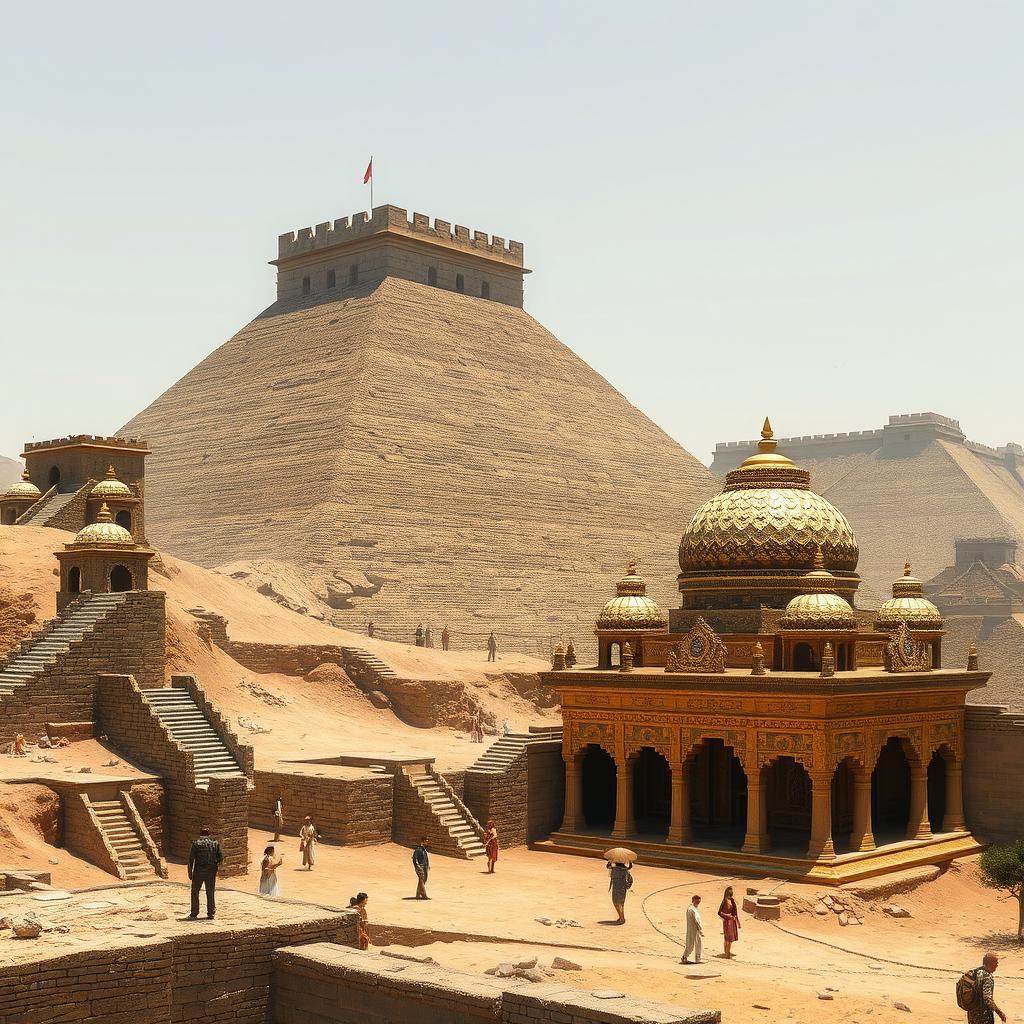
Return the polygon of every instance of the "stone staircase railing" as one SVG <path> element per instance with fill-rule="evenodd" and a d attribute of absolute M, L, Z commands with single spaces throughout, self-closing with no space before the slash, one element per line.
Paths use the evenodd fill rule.
<path fill-rule="evenodd" d="M 426 766 L 426 771 L 434 780 L 460 813 L 466 819 L 466 823 L 470 826 L 480 841 L 484 842 L 485 830 L 469 810 L 444 777 L 431 764 Z"/>
<path fill-rule="evenodd" d="M 126 815 L 140 841 L 141 845 L 154 869 L 161 878 L 168 879 L 168 870 L 166 862 L 160 854 L 159 850 L 127 790 L 120 790 L 119 798 Z"/>

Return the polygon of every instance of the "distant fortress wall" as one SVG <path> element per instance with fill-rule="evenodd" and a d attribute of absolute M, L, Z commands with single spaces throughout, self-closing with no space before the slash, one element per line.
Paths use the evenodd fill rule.
<path fill-rule="evenodd" d="M 414 212 L 411 219 L 404 208 L 389 205 L 279 235 L 277 259 L 271 262 L 278 268 L 278 300 L 324 302 L 367 294 L 389 276 L 520 307 L 523 303 L 524 244 Z"/>
<path fill-rule="evenodd" d="M 932 412 L 891 415 L 886 425 L 880 429 L 778 438 L 779 450 L 796 460 L 817 460 L 856 454 L 877 452 L 882 458 L 900 458 L 915 455 L 931 442 L 939 439 L 962 445 L 981 458 L 1004 466 L 1016 473 L 1024 472 L 1024 448 L 1015 442 L 995 448 L 967 440 L 957 420 Z M 721 476 L 738 467 L 743 460 L 757 451 L 757 440 L 717 443 L 713 454 L 712 471 Z"/>

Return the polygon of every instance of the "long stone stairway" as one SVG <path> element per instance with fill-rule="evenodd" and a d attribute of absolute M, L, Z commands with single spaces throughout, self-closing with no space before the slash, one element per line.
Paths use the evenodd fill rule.
<path fill-rule="evenodd" d="M 128 880 L 136 880 L 150 878 L 159 872 L 150 861 L 141 840 L 119 799 L 102 801 L 93 801 L 91 805 L 103 832 L 116 854 L 118 862 L 123 869 Z"/>
<path fill-rule="evenodd" d="M 175 739 L 193 753 L 196 787 L 206 788 L 211 775 L 245 777 L 244 771 L 187 690 L 177 687 L 143 690 L 143 697 Z"/>
<path fill-rule="evenodd" d="M 481 837 L 482 829 L 462 803 L 438 775 L 425 766 L 415 765 L 406 769 L 406 774 L 421 802 L 449 836 L 458 855 L 468 858 L 484 856 L 485 850 Z"/>
<path fill-rule="evenodd" d="M 18 525 L 45 526 L 65 507 L 78 495 L 77 491 L 53 493 L 47 500 L 42 500 L 28 510 L 27 517 L 19 520 Z"/>
<path fill-rule="evenodd" d="M 506 771 L 529 744 L 559 738 L 561 729 L 553 728 L 549 730 L 527 733 L 512 733 L 502 736 L 486 750 L 467 770 L 475 772 L 501 772 Z"/>
<path fill-rule="evenodd" d="M 380 678 L 397 678 L 395 671 L 380 659 L 364 649 L 352 647 L 343 647 L 342 649 L 346 656 L 351 658 L 357 662 L 364 668 Z"/>
<path fill-rule="evenodd" d="M 71 644 L 81 641 L 97 624 L 126 600 L 126 593 L 86 595 L 42 630 L 25 641 L 0 664 L 0 697 L 7 696 L 28 683 L 46 669 L 55 665 L 61 657 L 69 651 Z"/>

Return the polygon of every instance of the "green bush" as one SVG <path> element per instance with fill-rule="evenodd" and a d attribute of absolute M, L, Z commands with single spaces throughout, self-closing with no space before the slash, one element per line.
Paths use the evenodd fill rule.
<path fill-rule="evenodd" d="M 987 887 L 1003 891 L 1018 900 L 1018 939 L 1024 943 L 1024 840 L 1019 840 L 1011 844 L 991 846 L 983 852 L 980 861 L 980 874 L 982 883 Z"/>

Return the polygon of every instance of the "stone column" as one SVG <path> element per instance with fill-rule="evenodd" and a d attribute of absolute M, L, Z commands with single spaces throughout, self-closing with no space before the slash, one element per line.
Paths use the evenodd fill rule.
<path fill-rule="evenodd" d="M 850 852 L 870 851 L 876 848 L 873 833 L 871 806 L 871 770 L 864 768 L 855 768 L 853 778 L 853 826 L 850 837 Z"/>
<path fill-rule="evenodd" d="M 578 831 L 583 825 L 582 800 L 582 766 L 577 755 L 572 755 L 565 759 L 565 806 L 562 827 L 562 831 Z"/>
<path fill-rule="evenodd" d="M 931 832 L 928 811 L 927 789 L 928 785 L 927 767 L 920 764 L 911 764 L 911 779 L 910 810 L 906 835 L 907 839 L 926 839 L 931 837 Z"/>
<path fill-rule="evenodd" d="M 634 759 L 627 756 L 622 758 L 617 767 L 616 815 L 612 835 L 617 838 L 624 838 L 634 829 L 633 810 L 633 795 L 632 776 Z"/>
<path fill-rule="evenodd" d="M 831 792 L 832 773 L 824 772 L 811 773 L 812 791 L 811 834 L 808 852 L 809 857 L 816 860 L 834 860 L 835 853 L 832 836 Z"/>
<path fill-rule="evenodd" d="M 946 832 L 965 831 L 966 825 L 963 808 L 962 787 L 962 767 L 959 760 L 946 760 L 945 765 L 945 811 L 942 823 L 942 830 Z"/>
<path fill-rule="evenodd" d="M 692 834 L 690 808 L 689 775 L 685 761 L 672 765 L 672 796 L 670 825 L 667 840 L 670 844 L 683 845 L 692 842 Z"/>
<path fill-rule="evenodd" d="M 741 852 L 748 853 L 762 853 L 770 849 L 770 842 L 767 829 L 767 814 L 768 792 L 762 769 L 754 769 L 747 778 L 747 809 L 746 832 Z"/>

